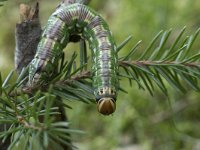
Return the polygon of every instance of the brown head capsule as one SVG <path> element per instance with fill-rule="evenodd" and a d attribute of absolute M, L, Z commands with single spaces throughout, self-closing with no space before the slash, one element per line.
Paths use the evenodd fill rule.
<path fill-rule="evenodd" d="M 115 100 L 114 99 L 109 97 L 104 97 L 106 98 L 101 98 L 97 103 L 97 107 L 99 112 L 104 115 L 109 115 L 113 113 L 115 111 L 116 107 Z"/>

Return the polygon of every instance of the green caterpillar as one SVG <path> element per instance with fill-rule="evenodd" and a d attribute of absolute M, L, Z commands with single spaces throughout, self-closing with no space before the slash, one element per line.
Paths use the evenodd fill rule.
<path fill-rule="evenodd" d="M 49 18 L 41 39 L 38 45 L 36 54 L 34 58 L 30 64 L 29 71 L 29 85 L 34 86 L 40 84 L 42 80 L 43 74 L 47 74 L 55 68 L 57 64 L 59 56 L 61 55 L 62 51 L 70 41 L 70 38 L 75 35 L 79 35 L 84 39 L 88 41 L 90 49 L 92 50 L 92 69 L 93 81 L 94 93 L 96 100 L 99 112 L 105 115 L 108 115 L 114 112 L 116 108 L 116 100 L 119 83 L 117 74 L 118 72 L 116 45 L 113 38 L 111 33 L 107 24 L 101 16 L 96 12 L 84 4 L 76 3 L 68 5 L 62 3 L 53 14 Z"/>

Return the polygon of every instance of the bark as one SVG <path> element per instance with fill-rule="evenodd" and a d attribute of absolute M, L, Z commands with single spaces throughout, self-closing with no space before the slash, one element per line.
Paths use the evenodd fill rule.
<path fill-rule="evenodd" d="M 16 26 L 15 39 L 16 43 L 15 56 L 15 68 L 18 74 L 21 72 L 22 68 L 27 66 L 33 58 L 36 52 L 37 46 L 39 42 L 40 38 L 42 32 L 40 23 L 39 18 L 39 3 L 37 3 L 34 8 L 27 5 L 23 4 L 20 5 L 20 23 L 17 23 Z"/>

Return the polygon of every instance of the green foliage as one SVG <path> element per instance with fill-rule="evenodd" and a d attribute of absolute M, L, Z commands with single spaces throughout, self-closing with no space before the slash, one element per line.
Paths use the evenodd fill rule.
<path fill-rule="evenodd" d="M 171 30 L 163 32 L 162 31 L 157 34 L 150 43 L 140 56 L 136 55 L 134 56 L 140 42 L 140 41 L 134 46 L 127 55 L 119 59 L 119 65 L 126 72 L 122 73 L 120 71 L 120 76 L 125 77 L 129 79 L 131 85 L 131 80 L 135 80 L 140 88 L 148 90 L 151 95 L 153 95 L 154 89 L 154 83 L 161 89 L 163 93 L 167 95 L 168 92 L 163 80 L 164 79 L 173 87 L 178 91 L 185 92 L 187 91 L 184 87 L 188 87 L 189 86 L 196 91 L 200 91 L 199 83 L 200 75 L 200 55 L 199 51 L 196 53 L 192 54 L 192 50 L 191 48 L 197 37 L 199 33 L 199 28 L 194 35 L 188 36 L 184 38 L 183 35 L 185 31 L 184 27 L 170 47 L 166 47 L 166 43 L 168 42 L 171 32 Z M 129 38 L 121 44 L 128 42 L 130 38 Z M 181 81 L 185 81 L 186 85 Z"/>
<path fill-rule="evenodd" d="M 60 143 L 72 147 L 69 135 L 79 131 L 69 129 L 68 122 L 66 121 L 57 121 L 55 116 L 60 114 L 59 110 L 57 106 L 64 106 L 67 108 L 71 108 L 67 103 L 72 100 L 80 101 L 86 103 L 94 102 L 91 74 L 87 66 L 88 59 L 85 42 L 83 40 L 80 45 L 80 63 L 79 67 L 76 62 L 78 56 L 74 53 L 69 61 L 64 61 L 64 55 L 60 58 L 59 65 L 55 73 L 44 80 L 46 84 L 39 88 L 38 87 L 33 89 L 24 85 L 27 80 L 27 70 L 25 68 L 14 83 L 10 82 L 14 72 L 12 70 L 3 82 L 0 76 L 0 103 L 1 107 L 0 122 L 7 125 L 10 129 L 1 132 L 0 137 L 4 140 L 11 135 L 12 142 L 9 149 L 12 149 L 18 142 L 23 141 L 24 149 L 32 149 L 33 143 L 37 143 L 38 149 L 46 148 L 50 145 L 54 145 L 53 149 L 61 149 Z M 165 47 L 167 41 L 172 30 L 163 33 L 159 32 L 140 57 L 134 58 L 136 50 L 141 42 L 140 41 L 132 48 L 128 54 L 120 58 L 118 62 L 121 68 L 119 75 L 120 79 L 127 78 L 132 86 L 132 81 L 134 81 L 138 84 L 139 88 L 147 89 L 152 96 L 154 92 L 154 83 L 160 88 L 163 93 L 167 95 L 166 83 L 168 83 L 177 90 L 184 92 L 185 90 L 184 86 L 190 86 L 195 90 L 199 91 L 198 83 L 200 78 L 200 66 L 199 61 L 200 57 L 199 53 L 190 55 L 191 47 L 199 33 L 199 29 L 194 35 L 184 38 L 182 42 L 180 41 L 185 29 L 184 28 L 169 48 Z M 118 46 L 118 52 L 130 41 L 131 37 L 129 37 Z M 186 81 L 187 85 L 183 84 L 181 80 Z M 166 82 L 162 81 L 165 79 Z"/>
<path fill-rule="evenodd" d="M 68 134 L 78 132 L 77 130 L 73 130 L 69 129 L 68 123 L 64 121 L 55 122 L 57 115 L 60 115 L 60 113 L 55 105 L 55 100 L 57 104 L 58 103 L 55 95 L 52 95 L 50 91 L 46 92 L 42 92 L 38 91 L 32 96 L 22 93 L 18 95 L 17 90 L 24 80 L 24 78 L 19 79 L 14 83 L 8 83 L 12 77 L 13 73 L 12 71 L 7 77 L 4 82 L 0 82 L 0 89 L 1 93 L 0 102 L 1 109 L 0 118 L 0 123 L 6 125 L 8 129 L 0 133 L 0 137 L 5 141 L 11 134 L 11 143 L 8 149 L 13 149 L 16 145 L 20 145 L 20 142 L 23 142 L 23 149 L 32 149 L 36 144 L 38 149 L 46 149 L 50 144 L 53 149 L 62 149 L 58 143 L 63 143 L 61 144 L 73 146 L 69 143 L 70 136 Z M 22 74 L 19 78 L 23 76 Z"/>
<path fill-rule="evenodd" d="M 2 83 L 2 78 L 0 78 L 0 94 L 1 92 L 0 103 L 1 107 L 0 122 L 1 124 L 5 124 L 10 128 L 0 133 L 0 137 L 5 141 L 8 137 L 12 136 L 11 143 L 8 149 L 12 149 L 16 144 L 19 145 L 22 140 L 23 149 L 47 149 L 48 147 L 53 145 L 52 149 L 61 149 L 60 144 L 72 147 L 74 146 L 70 142 L 70 134 L 77 133 L 82 133 L 77 130 L 73 130 L 69 129 L 69 124 L 67 120 L 61 121 L 56 121 L 56 116 L 62 113 L 57 106 L 63 106 L 61 107 L 72 108 L 64 103 L 60 98 L 64 100 L 74 100 L 81 101 L 87 103 L 94 100 L 93 91 L 91 85 L 91 80 L 87 72 L 79 74 L 79 70 L 83 67 L 77 69 L 74 64 L 74 61 L 76 57 L 76 54 L 74 54 L 69 62 L 68 61 L 64 62 L 64 57 L 61 58 L 61 62 L 56 73 L 49 77 L 50 80 L 49 85 L 45 85 L 40 89 L 31 89 L 28 87 L 24 87 L 23 85 L 27 80 L 27 69 L 24 69 L 17 79 L 15 83 L 11 83 L 10 81 L 13 76 L 13 70 Z M 37 148 L 32 145 L 37 145 Z M 85 80 L 86 78 L 90 81 Z"/>
<path fill-rule="evenodd" d="M 199 149 L 199 139 L 193 137 L 200 137 L 198 130 L 199 120 L 199 92 L 192 91 L 191 88 L 197 90 L 196 84 L 199 87 L 199 65 L 192 67 L 179 64 L 184 61 L 183 55 L 189 58 L 197 54 L 197 58 L 186 63 L 199 63 L 199 46 L 197 41 L 193 44 L 193 49 L 188 50 L 190 54 L 185 55 L 186 49 L 182 44 L 188 45 L 190 35 L 187 39 L 187 34 L 185 30 L 180 32 L 181 39 L 178 39 L 177 31 L 181 27 L 186 24 L 189 30 L 192 31 L 199 27 L 199 0 L 185 1 L 176 0 L 174 1 L 162 1 L 158 0 L 144 1 L 133 0 L 121 1 L 109 1 L 105 0 L 104 6 L 102 1 L 93 1 L 95 7 L 100 10 L 103 15 L 106 16 L 110 26 L 116 38 L 117 43 L 128 34 L 133 34 L 134 38 L 131 42 L 139 39 L 143 39 L 143 43 L 138 46 L 133 46 L 132 54 L 129 60 L 137 73 L 133 72 L 132 68 L 124 64 L 120 65 L 120 77 L 121 86 L 130 93 L 126 94 L 120 92 L 117 104 L 117 110 L 114 115 L 106 118 L 97 114 L 96 109 L 93 105 L 85 105 L 78 102 L 83 101 L 78 97 L 74 97 L 77 84 L 71 87 L 74 83 L 74 79 L 81 79 L 77 81 L 83 86 L 87 85 L 88 91 L 92 90 L 91 85 L 90 71 L 87 73 L 88 65 L 84 65 L 86 62 L 86 57 L 82 57 L 82 65 L 78 67 L 76 63 L 72 63 L 71 70 L 74 73 L 69 80 L 66 76 L 67 81 L 60 80 L 58 76 L 54 78 L 53 83 L 60 83 L 67 86 L 67 90 L 63 88 L 52 88 L 50 94 L 54 95 L 53 90 L 67 95 L 61 103 L 68 108 L 69 104 L 73 109 L 67 111 L 72 126 L 76 126 L 76 128 L 85 130 L 89 133 L 81 137 L 76 135 L 76 141 L 84 143 L 80 145 L 80 149 L 95 149 L 99 150 L 104 149 L 116 149 L 117 146 L 127 146 L 127 144 L 138 144 L 144 149 L 148 150 L 153 149 L 162 150 L 181 149 L 185 150 L 192 149 Z M 0 55 L 7 59 L 1 67 L 2 75 L 5 76 L 5 69 L 11 68 L 13 63 L 8 63 L 9 58 L 5 56 L 13 53 L 13 46 L 2 41 L 10 41 L 14 35 L 9 29 L 13 27 L 16 21 L 13 14 L 18 14 L 14 9 L 9 9 L 9 12 L 5 13 L 5 19 L 1 21 L 1 50 L 6 51 Z M 45 10 L 41 14 L 42 19 L 46 23 L 44 16 L 49 16 L 49 11 L 54 11 L 54 6 L 47 1 L 41 1 Z M 175 29 L 169 34 L 164 32 L 157 34 L 159 35 L 152 46 L 147 44 L 150 40 L 152 34 L 162 29 L 171 28 Z M 157 53 L 157 58 L 149 57 L 159 45 L 163 36 L 168 38 L 164 42 L 164 48 L 162 47 L 163 52 Z M 163 92 L 171 96 L 173 113 L 169 108 L 168 102 L 166 105 L 165 97 L 156 90 L 156 85 L 161 90 L 165 87 Z M 168 60 L 173 61 L 177 58 L 181 58 L 178 62 L 178 66 L 168 64 L 167 61 L 163 62 L 159 60 L 160 56 L 167 58 L 167 55 L 173 57 Z M 128 55 L 130 49 L 130 41 L 123 50 L 119 51 L 119 55 L 124 54 L 120 61 Z M 183 88 L 188 92 L 181 96 L 178 92 L 171 89 L 170 84 L 179 91 Z M 150 97 L 147 93 L 142 90 L 138 91 L 136 85 L 154 94 L 154 97 Z M 128 87 L 126 83 L 123 79 L 130 79 L 132 82 L 132 88 Z M 24 145 L 23 142 L 24 136 L 17 142 L 22 150 Z M 73 48 L 69 47 L 66 58 L 70 61 L 71 52 Z M 149 48 L 148 54 L 140 60 L 143 53 L 144 54 L 143 50 Z M 11 86 L 16 77 L 12 76 L 8 83 Z M 172 125 L 171 118 L 174 118 L 178 130 Z M 50 93 L 46 91 L 39 92 L 40 97 Z M 22 94 L 18 87 L 10 90 Z M 7 1 L 12 3 L 12 8 L 16 8 L 17 2 Z M 30 136 L 29 141 L 34 143 L 38 144 L 38 140 L 34 141 Z M 3 77 L 0 80 L 0 85 L 6 83 Z M 165 69 L 171 71 L 172 75 L 166 74 Z M 35 119 L 30 118 L 30 123 L 34 125 Z M 155 69 L 160 70 L 160 80 Z M 128 74 L 122 68 L 128 68 L 128 72 L 134 75 Z M 2 86 L 0 86 L 0 95 L 3 96 Z M 152 61 L 153 64 L 147 64 L 143 61 Z M 179 78 L 175 80 L 173 70 Z M 181 88 L 175 86 L 178 80 Z M 16 96 L 19 101 L 23 100 L 20 96 Z M 149 77 L 154 88 L 153 89 L 148 79 Z M 163 84 L 159 85 L 157 84 L 163 80 Z M 52 101 L 57 101 L 57 97 L 55 100 L 53 95 Z M 17 119 L 16 126 L 20 125 Z M 168 52 L 172 46 L 171 54 Z M 82 92 L 85 88 L 77 90 Z M 83 102 L 89 102 L 91 100 L 84 100 Z M 142 66 L 137 62 L 143 62 Z M 54 113 L 60 113 L 57 109 Z M 6 89 L 7 95 L 10 91 Z M 46 125 L 43 121 L 39 123 Z M 27 93 L 24 93 L 28 100 Z M 14 59 L 11 54 L 10 59 Z M 76 62 L 80 61 L 76 57 Z M 81 69 L 77 72 L 73 70 Z M 177 39 L 179 42 L 174 44 Z M 24 128 L 23 123 L 20 127 Z M 81 53 L 82 56 L 87 53 Z M 23 135 L 29 129 L 26 129 Z M 152 77 L 155 76 L 157 81 Z M 49 117 L 55 118 L 54 115 Z M 15 140 L 18 133 L 16 132 Z M 175 39 L 173 35 L 177 35 Z M 150 72 L 146 71 L 150 68 Z M 89 92 L 85 92 L 90 96 Z M 8 50 L 12 51 L 9 54 Z M 71 93 L 66 92 L 71 90 Z M 62 77 L 64 80 L 64 73 Z M 36 137 L 36 134 L 32 136 Z"/>
<path fill-rule="evenodd" d="M 8 1 L 6 0 L 0 0 L 0 7 L 3 6 L 2 2 Z"/>

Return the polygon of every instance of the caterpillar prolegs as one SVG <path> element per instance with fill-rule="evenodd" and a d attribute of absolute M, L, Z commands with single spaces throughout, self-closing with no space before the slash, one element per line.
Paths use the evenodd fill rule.
<path fill-rule="evenodd" d="M 29 84 L 32 86 L 40 84 L 41 79 L 43 73 L 46 73 L 53 68 L 52 63 L 56 62 L 58 57 L 61 53 L 64 48 L 69 42 L 70 37 L 74 35 L 81 35 L 84 39 L 88 41 L 90 49 L 92 50 L 92 70 L 93 80 L 94 96 L 95 94 L 98 110 L 99 112 L 105 115 L 111 114 L 115 111 L 116 107 L 116 100 L 118 88 L 118 79 L 117 74 L 118 70 L 117 59 L 116 45 L 113 38 L 111 33 L 107 24 L 101 16 L 96 12 L 87 6 L 82 4 L 78 3 L 67 5 L 63 3 L 49 18 L 41 39 L 38 45 L 36 54 L 34 58 L 30 64 L 29 71 Z"/>

